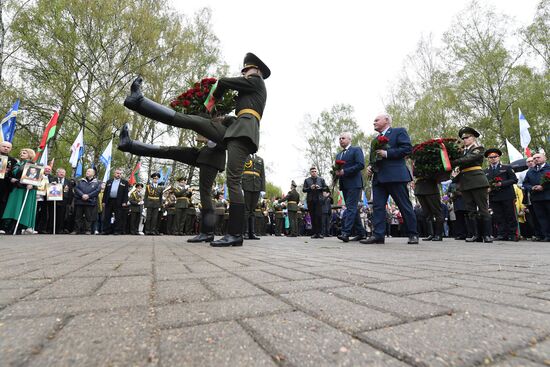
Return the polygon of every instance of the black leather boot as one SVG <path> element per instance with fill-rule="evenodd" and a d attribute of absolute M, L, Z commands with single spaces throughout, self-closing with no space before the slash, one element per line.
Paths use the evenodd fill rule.
<path fill-rule="evenodd" d="M 475 217 L 470 217 L 469 215 L 466 219 L 467 234 L 467 238 L 464 240 L 467 242 L 474 242 L 478 241 L 479 233 L 478 235 L 478 230 L 477 221 Z"/>
<path fill-rule="evenodd" d="M 492 221 L 490 217 L 488 218 L 483 218 L 482 223 L 483 237 L 483 242 L 486 243 L 491 243 L 493 242 L 492 231 Z"/>
<path fill-rule="evenodd" d="M 424 241 L 432 241 L 434 236 L 433 234 L 434 232 L 434 222 L 432 222 L 431 220 L 426 222 L 427 223 L 428 237 L 424 238 L 421 239 Z"/>
<path fill-rule="evenodd" d="M 231 203 L 229 207 L 229 217 L 227 231 L 228 232 L 225 236 L 218 240 L 211 242 L 210 245 L 214 247 L 242 246 L 243 242 L 242 230 L 245 211 L 245 204 Z"/>
<path fill-rule="evenodd" d="M 122 151 L 141 156 L 158 156 L 160 153 L 168 151 L 166 147 L 150 144 L 144 143 L 131 139 L 129 133 L 129 129 L 128 124 L 124 124 L 122 128 L 119 136 L 119 140 L 118 149 Z"/>
<path fill-rule="evenodd" d="M 135 111 L 141 115 L 160 122 L 170 125 L 172 125 L 176 112 L 169 108 L 146 98 L 142 95 L 141 87 L 143 80 L 140 76 L 134 80 L 131 86 L 131 94 L 127 96 L 124 102 L 124 106 L 131 110 Z"/>
<path fill-rule="evenodd" d="M 186 241 L 190 243 L 211 242 L 214 240 L 214 223 L 215 219 L 213 210 L 201 209 L 201 227 L 200 233 L 196 236 L 192 238 Z"/>
<path fill-rule="evenodd" d="M 442 241 L 443 237 L 443 221 L 435 221 L 434 224 L 434 235 L 432 239 L 432 241 Z"/>
<path fill-rule="evenodd" d="M 249 216 L 251 217 L 248 217 L 248 239 L 253 240 L 260 240 L 260 237 L 257 237 L 255 234 L 255 219 L 253 216 Z"/>

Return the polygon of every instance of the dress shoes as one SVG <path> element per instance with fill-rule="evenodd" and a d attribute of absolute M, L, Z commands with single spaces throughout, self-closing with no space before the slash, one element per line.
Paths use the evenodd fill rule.
<path fill-rule="evenodd" d="M 198 235 L 194 237 L 187 240 L 188 243 L 195 243 L 206 242 L 210 242 L 214 241 L 214 235 L 211 233 L 199 233 Z"/>
<path fill-rule="evenodd" d="M 221 247 L 238 246 L 242 246 L 243 244 L 243 236 L 241 235 L 236 235 L 226 234 L 225 236 L 218 240 L 210 242 L 210 246 L 215 247 Z"/>
<path fill-rule="evenodd" d="M 317 239 L 320 238 L 320 235 L 316 234 L 310 237 L 313 239 Z"/>
<path fill-rule="evenodd" d="M 418 236 L 414 235 L 410 235 L 407 244 L 419 244 L 419 240 Z"/>
<path fill-rule="evenodd" d="M 431 241 L 443 241 L 443 240 L 442 236 L 438 235 L 434 235 Z"/>
<path fill-rule="evenodd" d="M 421 239 L 424 241 L 432 241 L 434 237 L 433 235 L 429 235 L 428 237 L 424 238 Z"/>
<path fill-rule="evenodd" d="M 342 241 L 346 243 L 350 241 L 349 237 L 345 235 L 338 235 L 337 238 Z"/>
<path fill-rule="evenodd" d="M 383 238 L 377 238 L 373 236 L 372 236 L 365 239 L 359 241 L 360 243 L 365 244 L 383 244 L 385 243 L 385 239 Z"/>
<path fill-rule="evenodd" d="M 355 236 L 349 239 L 352 242 L 356 242 L 361 240 L 365 238 L 366 237 L 362 235 L 358 235 L 356 236 Z"/>
<path fill-rule="evenodd" d="M 508 237 L 507 236 L 499 235 L 493 239 L 496 241 L 504 241 L 508 240 Z"/>
<path fill-rule="evenodd" d="M 248 239 L 251 240 L 260 240 L 260 237 L 257 237 L 254 233 L 250 233 L 248 236 Z"/>

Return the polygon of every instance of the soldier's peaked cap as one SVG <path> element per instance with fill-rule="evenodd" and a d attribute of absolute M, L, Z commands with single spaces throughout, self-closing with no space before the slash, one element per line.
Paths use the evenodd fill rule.
<path fill-rule="evenodd" d="M 297 187 L 297 186 L 294 180 L 292 180 L 291 185 L 293 187 Z"/>
<path fill-rule="evenodd" d="M 477 138 L 478 137 L 480 136 L 480 133 L 474 129 L 470 127 L 466 126 L 467 127 L 462 127 L 459 131 L 458 135 L 461 139 L 465 134 L 469 134 Z"/>
<path fill-rule="evenodd" d="M 141 183 L 136 183 L 135 187 L 138 188 L 139 187 L 143 188 L 145 186 Z"/>
<path fill-rule="evenodd" d="M 262 60 L 252 53 L 250 53 L 250 52 L 246 54 L 244 58 L 242 72 L 243 72 L 247 69 L 252 67 L 256 68 L 260 70 L 263 76 L 263 79 L 267 79 L 270 75 L 271 74 L 270 70 L 267 66 Z"/>
<path fill-rule="evenodd" d="M 162 176 L 158 173 L 154 173 L 149 177 L 154 178 L 159 178 Z"/>
<path fill-rule="evenodd" d="M 487 156 L 492 153 L 496 153 L 499 157 L 503 154 L 501 150 L 497 148 L 493 148 L 486 150 L 484 154 L 485 157 L 489 157 Z"/>

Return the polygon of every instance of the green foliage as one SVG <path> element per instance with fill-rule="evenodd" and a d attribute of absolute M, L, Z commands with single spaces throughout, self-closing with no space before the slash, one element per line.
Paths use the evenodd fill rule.
<path fill-rule="evenodd" d="M 266 198 L 271 199 L 278 197 L 281 197 L 283 193 L 283 190 L 279 187 L 272 183 L 268 181 L 266 181 Z"/>

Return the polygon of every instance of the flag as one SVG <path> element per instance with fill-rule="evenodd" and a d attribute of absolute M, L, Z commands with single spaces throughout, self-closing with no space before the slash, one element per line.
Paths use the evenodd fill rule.
<path fill-rule="evenodd" d="M 218 83 L 216 80 L 216 83 L 212 85 L 212 86 L 208 95 L 204 102 L 204 106 L 205 106 L 208 112 L 212 112 L 211 111 L 215 104 L 215 99 L 213 96 L 213 94 L 217 87 Z"/>
<path fill-rule="evenodd" d="M 509 156 L 510 164 L 512 162 L 523 158 L 523 156 L 506 138 L 506 143 L 508 154 L 508 158 Z"/>
<path fill-rule="evenodd" d="M 40 157 L 41 153 L 47 148 L 48 143 L 55 134 L 56 132 L 58 116 L 60 116 L 56 110 L 48 123 L 42 136 L 42 138 L 39 146 L 37 150 L 37 156 L 34 161 L 37 161 Z"/>
<path fill-rule="evenodd" d="M 339 191 L 338 195 L 337 204 L 339 206 L 346 205 L 345 202 L 342 191 Z"/>
<path fill-rule="evenodd" d="M 228 190 L 227 185 L 228 184 L 224 183 L 223 187 L 224 197 L 223 195 L 224 200 L 227 200 L 228 198 Z"/>
<path fill-rule="evenodd" d="M 111 164 L 112 156 L 112 138 L 111 140 L 107 147 L 106 147 L 104 151 L 99 158 L 101 162 L 105 168 L 105 172 L 103 180 L 103 182 L 105 182 L 109 179 L 110 173 Z"/>
<path fill-rule="evenodd" d="M 135 185 L 135 184 L 140 182 L 139 177 L 139 172 L 141 168 L 141 163 L 142 162 L 138 161 L 130 176 L 129 180 L 129 184 L 131 185 Z"/>
<path fill-rule="evenodd" d="M 52 172 L 54 167 L 55 158 L 52 158 L 52 159 L 49 164 L 50 168 L 51 166 Z"/>
<path fill-rule="evenodd" d="M 363 189 L 362 192 L 362 198 L 363 204 L 365 208 L 368 208 L 368 201 L 366 195 L 366 193 Z"/>
<path fill-rule="evenodd" d="M 518 107 L 519 114 L 519 118 L 520 140 L 520 144 L 523 149 L 527 149 L 528 146 L 531 140 L 530 134 L 528 130 L 530 126 L 528 122 L 524 116 L 519 108 Z"/>
<path fill-rule="evenodd" d="M 82 166 L 82 162 L 83 161 L 79 160 L 76 168 L 75 175 L 73 176 L 77 177 L 81 177 L 82 175 L 83 168 Z"/>
<path fill-rule="evenodd" d="M 39 164 L 46 166 L 47 165 L 48 153 L 48 147 L 46 146 L 40 158 Z"/>
<path fill-rule="evenodd" d="M 19 102 L 19 98 L 7 113 L 5 117 L 1 120 L 0 125 L 0 142 L 6 141 L 8 142 L 12 142 L 16 127 L 16 119 L 18 112 Z"/>
<path fill-rule="evenodd" d="M 81 129 L 71 147 L 71 156 L 69 161 L 71 165 L 73 168 L 77 167 L 84 150 L 83 131 L 83 129 Z"/>
<path fill-rule="evenodd" d="M 160 171 L 161 178 L 160 176 L 158 183 L 161 184 L 166 184 L 171 173 L 172 168 L 170 167 L 163 167 Z"/>

